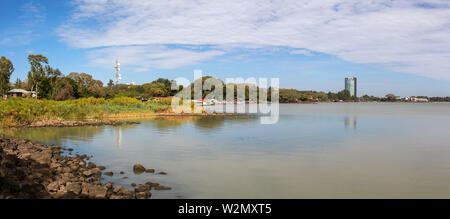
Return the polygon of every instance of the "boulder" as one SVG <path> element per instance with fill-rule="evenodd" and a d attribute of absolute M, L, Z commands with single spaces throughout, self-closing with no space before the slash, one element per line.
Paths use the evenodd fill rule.
<path fill-rule="evenodd" d="M 107 193 L 107 189 L 104 187 L 100 185 L 94 185 L 86 183 L 85 182 L 82 186 L 82 194 L 88 196 L 88 198 L 97 199 L 102 199 L 106 198 Z"/>
<path fill-rule="evenodd" d="M 135 164 L 133 167 L 133 169 L 134 173 L 138 173 L 138 174 L 142 173 L 146 170 L 144 166 L 141 164 Z"/>
<path fill-rule="evenodd" d="M 138 199 L 146 199 L 150 198 L 152 194 L 151 193 L 150 191 L 147 191 L 143 192 L 139 192 L 135 194 L 137 200 Z"/>
<path fill-rule="evenodd" d="M 92 172 L 90 171 L 84 171 L 83 174 L 84 175 L 88 177 L 92 175 Z"/>
<path fill-rule="evenodd" d="M 155 169 L 146 169 L 145 172 L 148 173 L 155 173 Z"/>
<path fill-rule="evenodd" d="M 55 192 L 59 190 L 59 186 L 60 186 L 59 182 L 55 181 L 53 182 L 48 185 L 47 186 L 47 190 L 51 192 Z"/>
<path fill-rule="evenodd" d="M 149 191 L 151 188 L 151 187 L 145 184 L 144 185 L 140 185 L 135 187 L 135 191 L 136 193 L 141 192 Z"/>
<path fill-rule="evenodd" d="M 114 184 L 113 182 L 109 182 L 105 184 L 105 188 L 110 189 L 112 189 Z"/>
<path fill-rule="evenodd" d="M 159 185 L 157 186 L 155 186 L 154 189 L 157 190 L 171 190 L 171 187 Z"/>
<path fill-rule="evenodd" d="M 96 167 L 95 163 L 91 162 L 88 162 L 87 168 L 90 169 L 96 168 Z"/>
<path fill-rule="evenodd" d="M 144 183 L 147 185 L 151 187 L 154 187 L 159 185 L 159 183 L 156 183 L 148 181 L 149 182 Z"/>
<path fill-rule="evenodd" d="M 101 176 L 102 173 L 100 169 L 98 168 L 93 168 L 91 171 L 94 176 Z"/>
<path fill-rule="evenodd" d="M 113 172 L 105 172 L 104 175 L 112 177 L 114 174 Z"/>
<path fill-rule="evenodd" d="M 69 182 L 66 184 L 66 188 L 67 192 L 71 192 L 76 195 L 79 195 L 81 193 L 82 187 L 81 189 L 81 184 L 79 183 Z"/>

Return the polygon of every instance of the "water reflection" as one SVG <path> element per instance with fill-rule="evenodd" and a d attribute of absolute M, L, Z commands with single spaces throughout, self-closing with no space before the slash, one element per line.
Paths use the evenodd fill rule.
<path fill-rule="evenodd" d="M 446 134 L 450 128 L 450 105 L 420 104 L 416 105 L 334 104 L 312 104 L 308 105 L 281 105 L 279 123 L 271 125 L 261 125 L 258 117 L 245 116 L 227 117 L 159 117 L 141 120 L 141 124 L 120 126 L 24 129 L 19 131 L 5 130 L 11 134 L 39 141 L 66 141 L 64 145 L 74 145 L 75 152 L 92 154 L 94 162 L 104 165 L 115 173 L 125 170 L 125 174 L 116 174 L 106 180 L 127 186 L 133 182 L 139 184 L 152 181 L 171 186 L 174 190 L 153 193 L 153 198 L 175 198 L 181 196 L 187 198 L 369 198 L 450 197 L 450 176 L 448 172 L 450 165 L 450 146 L 450 135 Z M 170 173 L 166 176 L 151 174 L 133 175 L 132 168 L 134 163 L 141 163 L 146 167 Z"/>
<path fill-rule="evenodd" d="M 122 138 L 122 127 L 120 126 L 118 127 L 116 127 L 116 148 L 119 149 L 121 148 Z"/>
<path fill-rule="evenodd" d="M 36 128 L 16 128 L 0 129 L 0 133 L 6 136 L 13 136 L 25 139 L 37 140 L 41 142 L 50 142 L 53 144 L 63 144 L 67 139 L 79 141 L 84 141 L 88 142 L 93 140 L 96 135 L 100 134 L 104 131 L 105 127 L 103 126 L 86 126 L 82 127 L 72 127 L 60 128 L 56 127 Z"/>
<path fill-rule="evenodd" d="M 351 129 L 356 130 L 357 126 L 357 118 L 354 114 L 353 116 L 345 116 L 345 125 L 346 129 Z"/>

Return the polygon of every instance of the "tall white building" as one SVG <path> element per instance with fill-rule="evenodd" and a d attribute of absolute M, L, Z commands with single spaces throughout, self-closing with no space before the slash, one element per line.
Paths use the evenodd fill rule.
<path fill-rule="evenodd" d="M 357 97 L 357 78 L 355 77 L 349 77 L 345 78 L 345 89 L 349 91 L 350 95 L 350 96 L 354 96 Z"/>

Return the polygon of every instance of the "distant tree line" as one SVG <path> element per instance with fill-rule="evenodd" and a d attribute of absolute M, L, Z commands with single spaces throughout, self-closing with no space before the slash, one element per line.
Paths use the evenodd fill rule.
<path fill-rule="evenodd" d="M 92 75 L 85 73 L 72 72 L 65 76 L 58 68 L 54 68 L 49 65 L 48 58 L 42 55 L 29 55 L 28 60 L 30 67 L 26 81 L 21 81 L 18 77 L 15 83 L 11 85 L 9 81 L 10 76 L 14 70 L 12 63 L 3 56 L 0 60 L 0 87 L 2 94 L 6 94 L 9 89 L 14 88 L 23 89 L 37 92 L 39 98 L 58 100 L 65 100 L 90 97 L 105 98 L 109 99 L 118 96 L 124 96 L 140 98 L 163 97 L 173 96 L 178 90 L 171 91 L 171 87 L 172 81 L 170 80 L 161 78 L 155 81 L 141 85 L 129 85 L 123 84 L 115 85 L 111 79 L 105 88 L 102 81 L 94 79 Z"/>
<path fill-rule="evenodd" d="M 48 58 L 40 54 L 28 56 L 28 61 L 30 65 L 30 69 L 26 81 L 21 81 L 18 77 L 14 84 L 10 84 L 10 76 L 14 71 L 14 67 L 11 61 L 5 57 L 0 57 L 0 92 L 3 97 L 11 88 L 18 88 L 37 92 L 39 98 L 58 100 L 65 100 L 89 97 L 105 98 L 109 99 L 119 96 L 124 96 L 138 98 L 169 97 L 178 93 L 184 87 L 181 85 L 177 86 L 179 90 L 172 90 L 172 84 L 176 85 L 176 81 L 160 78 L 152 82 L 140 85 L 126 84 L 121 84 L 115 85 L 112 79 L 104 86 L 102 81 L 94 79 L 91 74 L 72 72 L 65 76 L 58 68 L 50 67 Z M 359 97 L 351 96 L 348 90 L 342 90 L 336 93 L 332 92 L 306 91 L 301 91 L 294 89 L 279 89 L 279 97 L 280 103 L 324 102 L 341 102 L 339 101 L 354 102 L 358 101 L 367 102 L 396 102 L 405 100 L 398 97 L 393 94 L 388 94 L 384 97 L 378 97 L 366 95 Z M 214 78 L 210 76 L 206 76 L 196 80 L 185 88 L 191 91 L 191 97 L 194 98 L 194 84 L 201 82 L 204 87 L 207 80 L 217 82 L 211 86 L 211 90 L 204 90 L 201 97 L 205 98 L 215 90 L 218 83 L 222 86 L 224 100 L 226 97 L 227 89 L 232 88 L 234 93 L 234 99 L 250 100 L 250 90 L 256 90 L 258 99 L 262 89 L 267 94 L 267 100 L 271 100 L 271 88 L 263 89 L 251 84 L 226 84 L 219 79 Z M 435 102 L 450 101 L 450 97 L 430 97 L 429 100 Z M 241 85 L 244 87 L 244 95 L 239 97 L 237 91 Z"/>

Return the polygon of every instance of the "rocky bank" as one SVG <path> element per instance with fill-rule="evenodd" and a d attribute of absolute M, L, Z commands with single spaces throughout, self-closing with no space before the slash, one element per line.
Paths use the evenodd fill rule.
<path fill-rule="evenodd" d="M 29 124 L 14 125 L 13 127 L 66 127 L 87 126 L 94 126 L 111 125 L 113 126 L 129 124 L 139 124 L 139 122 L 128 121 L 108 120 L 90 120 L 78 121 L 56 120 L 36 120 L 38 121 L 34 121 Z"/>
<path fill-rule="evenodd" d="M 67 149 L 57 146 L 38 144 L 34 144 L 27 140 L 23 140 L 0 137 L 0 199 L 10 198 L 13 199 L 31 198 L 46 199 L 75 199 L 79 198 L 100 199 L 145 199 L 151 197 L 151 189 L 160 190 L 165 188 L 157 183 L 149 182 L 143 185 L 137 185 L 133 191 L 126 188 L 121 185 L 116 186 L 111 182 L 104 184 L 101 183 L 102 171 L 106 168 L 99 166 L 98 168 L 93 162 L 87 162 L 87 155 L 79 155 L 72 157 L 62 155 L 65 150 L 71 151 L 71 149 Z"/>

